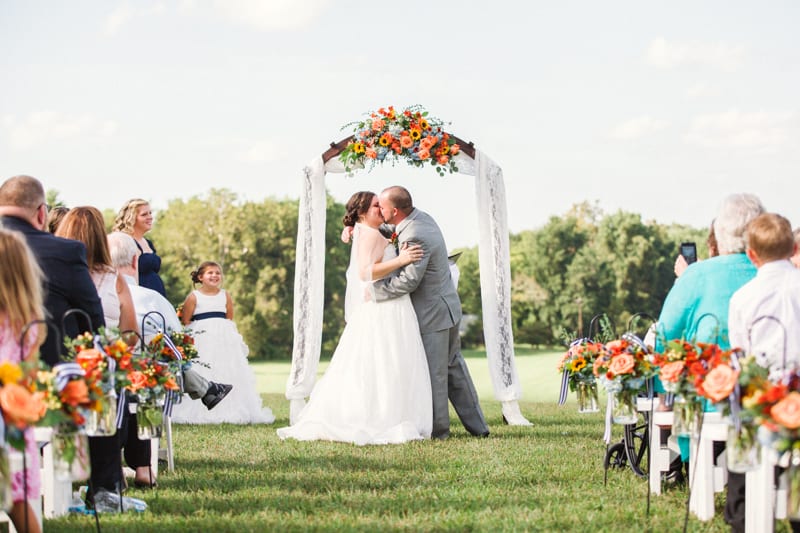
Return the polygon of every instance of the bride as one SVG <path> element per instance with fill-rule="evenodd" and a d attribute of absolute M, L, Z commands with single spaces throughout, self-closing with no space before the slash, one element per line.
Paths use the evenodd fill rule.
<path fill-rule="evenodd" d="M 301 412 L 294 425 L 276 430 L 281 439 L 342 441 L 360 445 L 398 443 L 430 437 L 432 425 L 431 387 L 426 358 L 415 313 L 408 295 L 377 303 L 371 300 L 369 286 L 371 282 L 395 273 L 399 268 L 422 258 L 424 252 L 418 244 L 397 251 L 394 245 L 382 236 L 378 229 L 383 222 L 377 196 L 371 192 L 357 192 L 348 201 L 343 221 L 346 226 L 354 226 L 350 263 L 347 272 L 347 285 L 345 301 L 345 327 L 328 369 L 311 393 L 309 402 Z"/>

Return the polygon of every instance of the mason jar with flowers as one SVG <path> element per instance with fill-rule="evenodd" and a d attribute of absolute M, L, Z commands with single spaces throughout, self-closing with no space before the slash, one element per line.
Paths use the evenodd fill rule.
<path fill-rule="evenodd" d="M 593 366 L 593 371 L 608 393 L 612 404 L 612 420 L 618 424 L 633 424 L 637 422 L 636 399 L 639 394 L 646 391 L 647 380 L 655 374 L 655 368 L 650 359 L 650 353 L 644 345 L 623 337 L 605 344 L 603 352 L 598 356 Z"/>
<path fill-rule="evenodd" d="M 129 375 L 130 383 L 126 388 L 137 396 L 136 415 L 138 429 L 138 437 L 143 440 L 160 437 L 163 419 L 163 411 L 167 392 L 180 390 L 169 364 L 159 362 L 152 358 L 145 357 L 136 362 L 136 367 Z"/>
<path fill-rule="evenodd" d="M 594 362 L 603 351 L 603 344 L 585 339 L 581 339 L 572 343 L 569 348 L 563 355 L 557 366 L 558 371 L 562 373 L 562 396 L 559 403 L 564 403 L 567 388 L 576 394 L 579 413 L 593 413 L 598 411 L 597 379 L 593 371 Z"/>

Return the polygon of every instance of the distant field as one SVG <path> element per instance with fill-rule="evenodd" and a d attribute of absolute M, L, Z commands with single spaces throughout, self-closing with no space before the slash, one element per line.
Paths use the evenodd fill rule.
<path fill-rule="evenodd" d="M 553 350 L 533 350 L 529 348 L 516 348 L 515 361 L 522 389 L 522 402 L 557 402 L 561 376 L 556 371 L 556 365 L 562 352 Z M 287 380 L 291 366 L 289 362 L 250 362 L 256 374 L 259 392 L 263 394 L 284 394 Z M 481 401 L 488 402 L 494 400 L 492 385 L 487 362 L 484 351 L 465 350 L 464 354 Z M 327 367 L 327 361 L 320 362 L 318 375 L 322 375 Z"/>

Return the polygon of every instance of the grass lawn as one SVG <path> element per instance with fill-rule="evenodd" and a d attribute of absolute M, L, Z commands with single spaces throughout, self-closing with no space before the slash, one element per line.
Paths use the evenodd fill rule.
<path fill-rule="evenodd" d="M 452 436 L 446 441 L 423 441 L 401 445 L 360 447 L 343 443 L 279 441 L 274 429 L 288 424 L 288 403 L 283 396 L 289 365 L 285 363 L 253 363 L 265 402 L 277 415 L 277 423 L 267 426 L 175 426 L 176 471 L 160 473 L 157 491 L 130 490 L 131 495 L 145 499 L 150 507 L 144 514 L 101 515 L 101 528 L 106 531 L 229 531 L 233 532 L 268 531 L 644 531 L 670 532 L 683 530 L 687 491 L 676 487 L 651 500 L 647 515 L 647 483 L 628 469 L 610 471 L 604 484 L 603 414 L 578 415 L 573 397 L 565 407 L 556 406 L 559 379 L 555 366 L 559 353 L 519 351 L 516 363 L 523 386 L 522 412 L 536 424 L 532 427 L 510 427 L 502 424 L 499 402 L 493 399 L 486 361 L 482 354 L 468 353 L 468 362 L 493 434 L 487 440 L 469 436 L 454 417 Z M 46 531 L 91 531 L 95 526 L 91 516 L 70 516 L 44 522 Z M 688 531 L 721 532 L 728 530 L 719 513 L 709 523 L 689 517 Z M 779 523 L 776 531 L 788 531 L 786 524 Z M 723 500 L 719 496 L 716 505 L 720 513 Z M 615 441 L 622 435 L 615 427 Z"/>

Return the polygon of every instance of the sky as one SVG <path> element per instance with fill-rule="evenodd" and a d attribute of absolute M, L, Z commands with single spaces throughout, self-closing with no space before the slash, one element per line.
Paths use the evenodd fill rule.
<path fill-rule="evenodd" d="M 536 229 L 581 201 L 596 203 L 606 214 L 622 210 L 638 213 L 647 221 L 707 227 L 724 196 L 744 191 L 758 195 L 768 210 L 778 212 L 800 226 L 800 3 L 792 0 L 746 1 L 615 1 L 463 0 L 459 2 L 372 2 L 349 0 L 104 0 L 48 1 L 0 0 L 0 180 L 22 173 L 36 176 L 68 206 L 87 205 L 116 210 L 129 198 L 143 197 L 159 212 L 172 200 L 206 195 L 213 188 L 229 189 L 242 201 L 298 198 L 303 166 L 352 131 L 341 127 L 381 107 L 420 105 L 447 123 L 446 130 L 471 143 L 503 168 L 510 231 Z M 417 169 L 402 162 L 354 175 L 328 174 L 326 181 L 330 194 L 343 204 L 353 192 L 403 184 L 411 191 L 415 204 L 438 219 L 450 248 L 477 245 L 474 178 L 460 174 L 440 176 L 431 168 Z"/>

